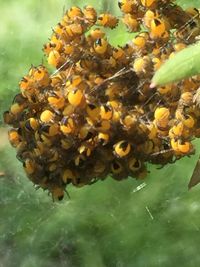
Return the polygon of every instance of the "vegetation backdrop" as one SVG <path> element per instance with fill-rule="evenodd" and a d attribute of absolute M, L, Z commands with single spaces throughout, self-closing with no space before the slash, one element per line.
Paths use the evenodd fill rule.
<path fill-rule="evenodd" d="M 15 151 L 7 142 L 7 129 L 3 124 L 1 114 L 0 143 L 0 171 L 6 174 L 0 177 L 0 208 L 1 212 L 0 231 L 0 267 L 49 267 L 53 266 L 68 267 L 139 267 L 174 266 L 193 267 L 200 266 L 200 186 L 197 186 L 190 191 L 187 190 L 187 185 L 199 155 L 200 147 L 200 141 L 195 141 L 197 148 L 196 155 L 186 158 L 159 170 L 152 166 L 148 167 L 151 171 L 146 180 L 139 182 L 130 178 L 125 181 L 118 182 L 111 179 L 78 189 L 69 186 L 70 200 L 66 196 L 64 201 L 60 203 L 53 203 L 47 193 L 40 190 L 35 190 L 31 182 L 26 178 L 21 165 L 15 157 Z M 18 82 L 22 76 L 26 74 L 31 64 L 38 65 L 45 60 L 41 48 L 51 34 L 51 29 L 59 20 L 64 10 L 73 5 L 81 5 L 92 4 L 100 11 L 108 10 L 118 14 L 117 1 L 102 1 L 36 0 L 0 0 L 1 14 L 0 41 L 0 113 L 7 109 L 18 89 Z M 115 36 L 109 35 L 113 43 L 123 43 L 129 36 L 119 29 Z M 177 1 L 185 7 L 192 6 L 200 7 L 200 0 L 186 1 Z M 137 190 L 141 184 L 142 190 Z"/>

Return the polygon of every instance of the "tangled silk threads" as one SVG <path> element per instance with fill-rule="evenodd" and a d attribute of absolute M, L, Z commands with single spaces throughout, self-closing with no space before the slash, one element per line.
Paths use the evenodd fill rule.
<path fill-rule="evenodd" d="M 57 68 L 56 72 L 51 75 L 45 66 L 32 67 L 19 83 L 20 93 L 16 95 L 10 109 L 4 113 L 4 121 L 13 127 L 9 132 L 9 138 L 11 145 L 15 147 L 17 152 L 17 158 L 22 161 L 26 174 L 32 182 L 42 188 L 49 190 L 54 199 L 62 200 L 65 189 L 68 183 L 78 187 L 100 180 L 104 180 L 109 174 L 118 181 L 128 177 L 143 178 L 146 173 L 145 162 L 164 165 L 194 152 L 191 142 L 192 138 L 200 136 L 200 126 L 199 91 L 200 81 L 199 77 L 185 80 L 179 83 L 151 89 L 149 85 L 154 72 L 159 68 L 164 61 L 188 45 L 195 42 L 195 38 L 199 33 L 199 17 L 196 9 L 189 9 L 185 11 L 170 0 L 123 0 L 118 3 L 123 15 L 118 18 L 109 13 L 98 14 L 91 5 L 81 9 L 75 6 L 68 10 L 54 29 L 50 40 L 43 48 L 49 64 Z M 121 47 L 113 47 L 110 43 L 103 28 L 115 29 L 119 23 L 123 23 L 129 32 L 137 32 L 134 38 Z"/>

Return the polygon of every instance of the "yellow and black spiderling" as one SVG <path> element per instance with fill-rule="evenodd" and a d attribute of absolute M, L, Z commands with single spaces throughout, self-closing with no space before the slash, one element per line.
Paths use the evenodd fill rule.
<path fill-rule="evenodd" d="M 98 17 L 97 23 L 101 26 L 110 28 L 112 29 L 116 27 L 118 23 L 119 20 L 116 17 L 109 13 L 103 13 L 105 14 L 100 14 Z"/>
<path fill-rule="evenodd" d="M 7 135 L 11 144 L 16 150 L 17 157 L 23 164 L 24 170 L 31 181 L 38 186 L 49 191 L 52 196 L 53 200 L 62 200 L 65 194 L 66 187 L 70 184 L 77 187 L 91 184 L 99 180 L 104 180 L 110 175 L 116 180 L 126 179 L 128 176 L 142 180 L 147 173 L 146 162 L 165 165 L 195 152 L 191 142 L 193 138 L 200 137 L 200 103 L 199 96 L 200 80 L 198 76 L 184 80 L 178 83 L 155 88 L 150 88 L 151 79 L 155 71 L 161 66 L 164 61 L 188 45 L 194 42 L 199 33 L 200 16 L 197 9 L 189 9 L 185 11 L 171 0 L 120 0 L 118 4 L 122 14 L 118 17 L 108 13 L 98 14 L 94 7 L 89 5 L 83 8 L 73 7 L 67 10 L 60 22 L 56 25 L 49 41 L 43 48 L 48 64 L 57 69 L 52 75 L 44 65 L 32 66 L 28 72 L 19 83 L 20 92 L 16 95 L 10 107 L 3 115 L 5 123 L 12 126 Z M 105 28 L 109 28 L 114 31 L 118 26 L 119 22 L 125 25 L 129 32 L 137 32 L 133 38 L 122 46 L 115 47 L 111 44 Z"/>

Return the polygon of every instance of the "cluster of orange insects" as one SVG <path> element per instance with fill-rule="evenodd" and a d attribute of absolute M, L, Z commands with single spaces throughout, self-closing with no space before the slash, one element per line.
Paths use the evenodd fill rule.
<path fill-rule="evenodd" d="M 62 19 L 54 29 L 50 40 L 43 48 L 49 64 L 57 69 L 51 76 L 45 66 L 32 67 L 27 75 L 21 80 L 19 85 L 21 92 L 16 96 L 9 110 L 4 113 L 4 121 L 13 127 L 9 132 L 9 138 L 11 145 L 17 149 L 17 158 L 22 161 L 25 171 L 32 182 L 42 188 L 49 190 L 54 200 L 63 198 L 66 186 L 71 183 L 78 187 L 104 179 L 109 175 L 118 180 L 124 179 L 128 177 L 143 178 L 147 172 L 145 162 L 164 165 L 194 152 L 191 142 L 192 138 L 200 136 L 200 111 L 196 91 L 200 85 L 199 77 L 185 80 L 179 83 L 153 89 L 149 87 L 153 74 L 165 60 L 194 41 L 200 32 L 198 10 L 194 9 L 189 9 L 185 11 L 170 0 L 121 0 L 118 5 L 122 12 L 122 16 L 118 18 L 109 13 L 98 14 L 92 6 L 87 6 L 82 9 L 74 7 L 66 11 Z M 136 32 L 134 39 L 129 41 L 122 47 L 114 47 L 110 44 L 103 28 L 116 28 L 119 23 L 123 23 L 129 32 Z"/>

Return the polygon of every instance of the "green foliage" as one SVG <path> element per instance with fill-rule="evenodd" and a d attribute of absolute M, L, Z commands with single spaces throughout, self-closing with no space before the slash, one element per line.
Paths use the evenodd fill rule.
<path fill-rule="evenodd" d="M 178 5 L 180 5 L 185 9 L 191 7 L 193 7 L 200 8 L 200 0 L 189 0 L 191 1 L 183 0 L 178 0 L 176 1 Z"/>
<path fill-rule="evenodd" d="M 0 177 L 1 189 L 0 194 L 1 200 L 0 251 L 1 265 L 12 267 L 49 267 L 53 266 L 92 267 L 106 267 L 181 266 L 190 267 L 199 266 L 200 262 L 199 249 L 200 209 L 199 195 L 200 190 L 198 186 L 189 192 L 187 190 L 187 185 L 198 157 L 198 153 L 190 158 L 186 158 L 173 165 L 169 165 L 159 170 L 154 167 L 150 166 L 151 173 L 145 181 L 136 181 L 130 178 L 125 181 L 117 182 L 109 178 L 105 181 L 78 189 L 69 187 L 70 200 L 66 198 L 62 203 L 53 203 L 47 193 L 40 190 L 35 190 L 32 184 L 24 175 L 21 164 L 15 157 L 15 151 L 7 144 L 5 129 L 1 128 L 0 153 L 0 171 L 5 172 L 5 177 Z M 99 10 L 112 8 L 113 1 L 74 1 L 54 0 L 34 1 L 12 0 L 6 1 L 0 0 L 1 7 L 0 50 L 1 48 L 0 67 L 1 71 L 0 76 L 1 85 L 0 90 L 0 112 L 6 109 L 18 90 L 17 85 L 19 80 L 27 71 L 31 63 L 38 66 L 44 58 L 41 48 L 46 41 L 53 27 L 60 17 L 64 6 L 77 5 L 81 2 L 81 6 L 94 3 Z M 122 29 L 112 36 L 114 44 L 125 42 L 128 37 Z M 144 188 L 137 191 L 137 187 L 143 183 Z"/>
<path fill-rule="evenodd" d="M 159 86 L 174 82 L 181 81 L 182 79 L 191 77 L 200 73 L 200 42 L 195 43 L 197 44 L 191 45 L 174 55 L 171 59 L 167 60 L 155 74 L 152 80 L 153 84 Z"/>
<path fill-rule="evenodd" d="M 153 83 L 157 85 L 162 85 L 176 81 L 196 75 L 200 73 L 200 63 L 199 59 L 200 53 L 199 54 L 200 48 L 200 44 L 196 44 L 196 46 L 191 46 L 186 49 L 187 50 L 182 51 L 166 62 L 156 73 L 153 78 Z M 199 0 L 189 1 L 180 0 L 176 2 L 184 7 L 185 9 L 194 6 L 197 8 L 200 8 L 200 2 Z M 169 70 L 172 70 L 173 68 L 173 73 Z"/>

